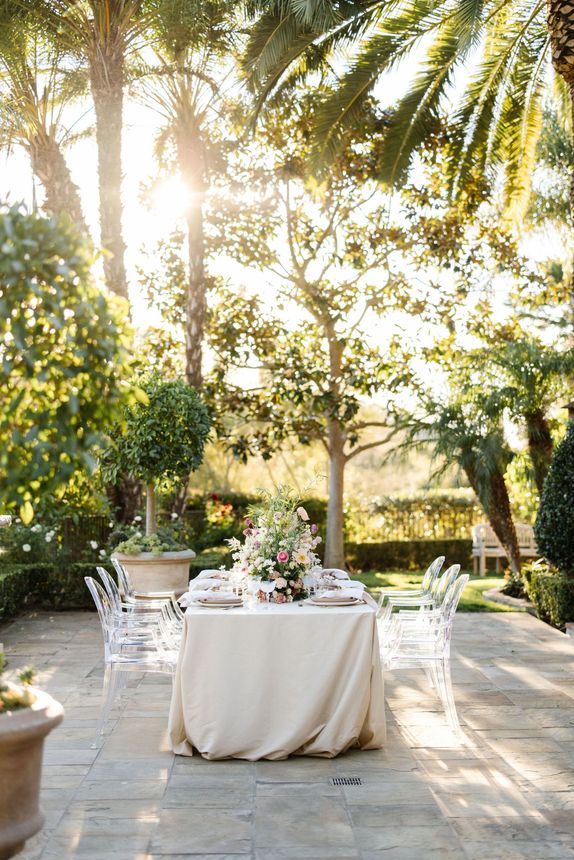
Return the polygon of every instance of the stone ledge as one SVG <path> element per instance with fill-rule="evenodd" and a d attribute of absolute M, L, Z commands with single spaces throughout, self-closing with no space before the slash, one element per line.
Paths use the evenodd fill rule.
<path fill-rule="evenodd" d="M 510 607 L 518 611 L 525 612 L 535 615 L 535 608 L 528 600 L 521 598 L 516 598 L 505 594 L 499 589 L 496 588 L 483 592 L 483 597 L 487 600 Z"/>

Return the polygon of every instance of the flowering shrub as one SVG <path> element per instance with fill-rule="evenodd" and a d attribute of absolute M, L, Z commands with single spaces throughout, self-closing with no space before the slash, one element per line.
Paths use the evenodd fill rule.
<path fill-rule="evenodd" d="M 56 527 L 47 524 L 35 523 L 31 525 L 24 525 L 19 518 L 15 518 L 11 525 L 0 530 L 0 544 L 2 552 L 2 560 L 8 562 L 48 561 L 55 557 L 61 545 L 61 537 Z"/>
<path fill-rule="evenodd" d="M 289 487 L 279 487 L 275 494 L 264 492 L 262 503 L 252 507 L 246 520 L 244 544 L 234 537 L 228 541 L 233 554 L 234 563 L 233 570 L 239 574 L 257 577 L 264 581 L 274 581 L 276 585 L 271 597 L 278 603 L 289 602 L 302 599 L 307 596 L 303 579 L 304 575 L 320 565 L 320 560 L 314 551 L 321 539 L 317 534 L 317 526 L 309 523 L 309 515 Z"/>
<path fill-rule="evenodd" d="M 228 528 L 234 524 L 235 520 L 232 503 L 225 503 L 219 499 L 218 494 L 213 494 L 210 499 L 206 502 L 205 510 L 206 514 L 206 519 L 209 524 L 217 527 Z"/>

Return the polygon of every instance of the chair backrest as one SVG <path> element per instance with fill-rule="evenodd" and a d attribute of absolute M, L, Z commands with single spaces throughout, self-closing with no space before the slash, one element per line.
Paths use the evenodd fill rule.
<path fill-rule="evenodd" d="M 349 573 L 341 569 L 331 568 L 325 568 L 320 572 L 327 575 L 332 576 L 337 579 L 347 580 L 350 579 Z"/>
<path fill-rule="evenodd" d="M 84 577 L 85 581 L 94 601 L 100 620 L 106 653 L 108 653 L 111 641 L 114 624 L 114 613 L 108 595 L 102 586 L 93 577 Z"/>
<path fill-rule="evenodd" d="M 425 573 L 421 585 L 421 589 L 423 592 L 427 592 L 431 591 L 433 584 L 438 576 L 439 573 L 445 560 L 444 556 L 438 557 L 430 564 Z"/>
<path fill-rule="evenodd" d="M 487 523 L 481 523 L 472 527 L 472 536 L 473 546 L 498 547 L 500 546 L 499 542 L 491 526 Z"/>
<path fill-rule="evenodd" d="M 440 579 L 436 579 L 432 593 L 433 600 L 436 606 L 438 607 L 442 606 L 442 604 L 448 591 L 449 587 L 459 574 L 460 570 L 460 564 L 456 564 L 449 567 L 442 575 Z"/>
<path fill-rule="evenodd" d="M 469 580 L 469 574 L 464 574 L 452 581 L 445 595 L 442 606 L 445 622 L 450 622 L 454 616 L 463 592 Z"/>
<path fill-rule="evenodd" d="M 515 526 L 518 544 L 521 549 L 530 549 L 537 550 L 533 526 L 529 524 L 521 523 L 516 523 Z"/>
<path fill-rule="evenodd" d="M 127 572 L 123 565 L 119 561 L 118 559 L 112 557 L 111 560 L 118 577 L 118 582 L 119 590 L 124 599 L 131 601 L 135 599 L 135 593 L 131 581 Z"/>
<path fill-rule="evenodd" d="M 121 596 L 118 587 L 109 573 L 103 567 L 97 566 L 96 570 L 101 579 L 112 607 L 115 612 L 121 614 L 122 612 L 122 605 Z"/>

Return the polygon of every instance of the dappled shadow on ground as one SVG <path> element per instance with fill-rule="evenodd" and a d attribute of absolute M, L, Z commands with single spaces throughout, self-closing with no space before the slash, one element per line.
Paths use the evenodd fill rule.
<path fill-rule="evenodd" d="M 90 749 L 99 708 L 102 667 L 98 620 L 91 614 L 69 613 L 25 618 L 0 628 L 0 636 L 14 666 L 33 662 L 40 671 L 40 682 L 67 707 L 65 724 L 50 737 L 46 750 L 43 804 L 48 818 L 44 832 L 30 842 L 22 858 L 129 858 L 243 856 L 262 858 L 355 858 L 501 860 L 574 858 L 574 644 L 561 634 L 523 613 L 459 615 L 456 619 L 453 670 L 456 701 L 469 744 L 460 747 L 448 728 L 439 704 L 421 671 L 387 676 L 388 740 L 385 750 L 369 752 L 353 751 L 334 760 L 297 758 L 284 762 L 208 761 L 171 756 L 165 731 L 170 693 L 169 680 L 156 676 L 134 676 L 114 710 L 103 747 Z M 333 785 L 333 777 L 360 777 L 362 785 Z"/>

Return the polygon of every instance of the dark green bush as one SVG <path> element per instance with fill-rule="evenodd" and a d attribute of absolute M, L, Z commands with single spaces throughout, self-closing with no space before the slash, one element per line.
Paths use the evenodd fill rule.
<path fill-rule="evenodd" d="M 346 544 L 346 558 L 348 567 L 353 571 L 368 570 L 376 570 L 380 571 L 396 569 L 407 570 L 424 570 L 433 559 L 441 555 L 445 556 L 448 564 L 460 564 L 463 570 L 469 568 L 472 563 L 471 556 L 472 540 L 453 540 L 390 541 L 379 543 Z"/>
<path fill-rule="evenodd" d="M 13 617 L 25 609 L 34 607 L 49 609 L 81 609 L 94 608 L 93 602 L 84 581 L 84 576 L 95 576 L 95 565 L 91 563 L 75 563 L 64 566 L 47 563 L 12 565 L 0 569 L 0 619 Z"/>
<path fill-rule="evenodd" d="M 566 574 L 574 576 L 574 421 L 570 421 L 565 436 L 555 451 L 545 483 L 535 526 L 535 535 L 539 551 L 550 563 Z"/>
<path fill-rule="evenodd" d="M 574 620 L 574 579 L 565 575 L 545 562 L 537 561 L 523 566 L 522 574 L 528 596 L 535 608 L 537 614 L 540 619 L 560 629 L 564 629 L 566 622 Z"/>

